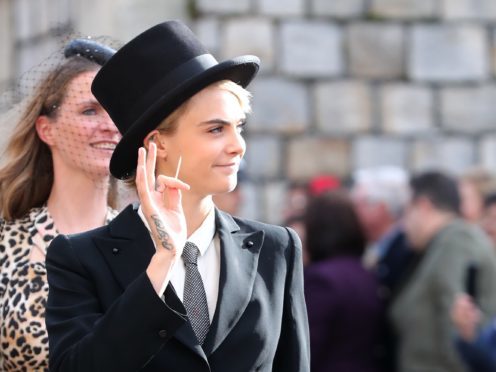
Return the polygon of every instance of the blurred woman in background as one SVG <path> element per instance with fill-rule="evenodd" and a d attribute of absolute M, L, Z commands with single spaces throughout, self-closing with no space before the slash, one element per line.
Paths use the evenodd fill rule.
<path fill-rule="evenodd" d="M 112 152 L 119 139 L 118 131 L 109 117 L 90 92 L 91 82 L 102 64 L 113 54 L 114 50 L 104 45 L 88 39 L 75 39 L 66 46 L 62 62 L 56 62 L 33 91 L 7 145 L 4 164 L 0 171 L 0 203 L 1 211 L 0 260 L 0 371 L 48 370 L 48 339 L 45 327 L 45 307 L 48 291 L 45 263 L 46 250 L 52 239 L 59 233 L 72 234 L 100 226 L 109 222 L 116 213 L 108 204 L 109 196 L 109 163 Z"/>
<path fill-rule="evenodd" d="M 311 262 L 305 269 L 305 293 L 310 327 L 311 371 L 356 372 L 379 371 L 380 331 L 383 318 L 382 306 L 378 294 L 378 285 L 374 276 L 363 268 L 361 259 L 366 243 L 365 235 L 348 195 L 341 191 L 332 191 L 315 197 L 310 200 L 307 208 L 305 220 L 306 232 L 306 245 Z"/>

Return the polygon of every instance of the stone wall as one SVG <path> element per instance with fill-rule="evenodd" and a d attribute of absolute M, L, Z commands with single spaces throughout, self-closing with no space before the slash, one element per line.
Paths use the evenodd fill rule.
<path fill-rule="evenodd" d="M 256 0 L 236 2 L 217 0 L 197 0 L 195 25 L 200 36 L 219 57 L 226 57 L 246 53 L 260 55 L 263 65 L 261 74 L 251 86 L 254 97 L 254 112 L 249 122 L 247 165 L 253 182 L 247 187 L 258 207 L 250 211 L 254 216 L 276 221 L 281 218 L 285 203 L 284 188 L 292 181 L 303 181 L 317 174 L 330 173 L 345 177 L 355 168 L 386 164 L 402 166 L 412 171 L 433 167 L 440 167 L 457 174 L 474 164 L 482 164 L 496 172 L 496 88 L 494 77 L 496 70 L 496 3 L 492 0 Z"/>
<path fill-rule="evenodd" d="M 0 84 L 4 85 L 28 62 L 52 46 L 56 31 L 71 29 L 94 35 L 105 34 L 125 41 L 148 26 L 167 18 L 185 19 L 213 53 L 220 59 L 246 54 L 257 54 L 262 60 L 261 73 L 250 87 L 254 95 L 254 114 L 249 118 L 247 165 L 250 181 L 244 184 L 244 216 L 280 223 L 285 205 L 285 190 L 292 181 L 303 181 L 317 174 L 330 173 L 345 177 L 356 167 L 390 164 L 402 166 L 412 171 L 434 166 L 444 168 L 457 174 L 474 164 L 482 164 L 496 172 L 496 2 L 492 0 L 169 0 L 0 0 Z"/>

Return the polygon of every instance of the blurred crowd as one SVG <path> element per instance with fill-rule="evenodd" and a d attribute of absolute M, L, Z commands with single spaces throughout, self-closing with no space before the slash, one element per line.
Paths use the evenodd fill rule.
<path fill-rule="evenodd" d="M 305 289 L 310 328 L 312 371 L 358 372 L 373 371 L 446 371 L 496 371 L 496 175 L 483 168 L 475 167 L 458 176 L 439 170 L 430 170 L 412 174 L 391 165 L 356 170 L 349 179 L 340 179 L 332 175 L 320 175 L 306 182 L 292 185 L 287 193 L 285 224 L 297 231 L 304 245 Z M 241 181 L 234 195 L 229 195 L 230 200 L 219 197 L 218 204 L 236 214 L 236 206 L 241 202 L 239 189 L 244 186 Z"/>

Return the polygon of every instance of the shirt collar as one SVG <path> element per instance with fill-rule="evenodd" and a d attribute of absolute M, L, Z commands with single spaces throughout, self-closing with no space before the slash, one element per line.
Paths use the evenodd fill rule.
<path fill-rule="evenodd" d="M 214 237 L 215 233 L 215 208 L 212 207 L 204 220 L 198 229 L 196 230 L 188 237 L 187 241 L 195 244 L 199 249 L 200 255 L 203 255 L 206 251 Z M 150 228 L 146 219 L 143 213 L 141 204 L 138 209 L 138 214 L 142 220 L 147 229 L 150 231 Z"/>

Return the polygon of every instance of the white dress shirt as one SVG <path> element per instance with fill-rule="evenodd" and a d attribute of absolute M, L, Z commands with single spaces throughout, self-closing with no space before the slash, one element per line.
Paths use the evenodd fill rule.
<path fill-rule="evenodd" d="M 220 270 L 220 241 L 216 233 L 215 220 L 215 210 L 213 207 L 200 227 L 187 238 L 187 241 L 194 243 L 199 249 L 200 254 L 198 258 L 198 269 L 202 279 L 206 293 L 210 322 L 212 322 L 216 307 L 218 297 Z M 174 288 L 180 300 L 183 301 L 184 286 L 185 280 L 185 267 L 182 257 L 177 261 L 172 270 L 170 281 Z M 150 229 L 145 217 L 140 206 L 138 210 L 138 214 L 149 231 Z M 159 293 L 161 298 L 164 293 Z"/>

